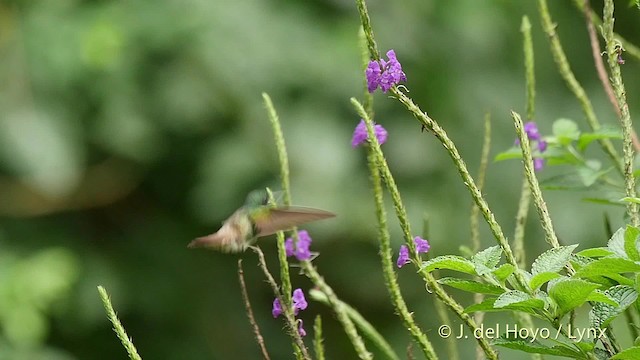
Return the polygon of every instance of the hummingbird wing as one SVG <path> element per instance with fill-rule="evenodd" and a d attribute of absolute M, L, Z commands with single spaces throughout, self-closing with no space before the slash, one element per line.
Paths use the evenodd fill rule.
<path fill-rule="evenodd" d="M 295 226 L 314 221 L 335 217 L 336 215 L 328 211 L 313 208 L 305 207 L 289 206 L 291 207 L 282 207 L 272 208 L 267 212 L 261 214 L 253 219 L 255 224 L 256 236 L 265 236 L 289 229 Z"/>

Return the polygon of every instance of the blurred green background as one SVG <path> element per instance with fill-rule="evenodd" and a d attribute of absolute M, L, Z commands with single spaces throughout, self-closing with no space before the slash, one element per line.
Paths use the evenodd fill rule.
<path fill-rule="evenodd" d="M 357 39 L 359 20 L 353 1 L 247 1 L 28 1 L 0 1 L 0 359 L 110 359 L 127 357 L 107 320 L 95 286 L 105 285 L 123 322 L 145 359 L 254 359 L 260 356 L 242 306 L 236 271 L 237 256 L 186 249 L 190 239 L 212 232 L 244 199 L 249 190 L 266 186 L 278 187 L 278 166 L 271 131 L 260 93 L 269 92 L 279 113 L 289 152 L 294 203 L 335 211 L 338 218 L 306 226 L 314 238 L 313 249 L 322 253 L 315 263 L 340 297 L 360 310 L 402 354 L 410 342 L 388 299 L 379 264 L 374 211 L 363 149 L 350 148 L 351 133 L 359 120 L 348 101 L 351 96 L 362 98 L 363 75 Z M 534 1 L 376 1 L 368 4 L 380 51 L 394 49 L 406 72 L 411 97 L 449 132 L 474 174 L 478 166 L 483 114 L 490 110 L 493 121 L 493 155 L 511 146 L 515 136 L 508 110 L 524 111 L 524 82 L 520 22 L 527 13 L 533 25 L 537 78 L 537 117 L 541 133 L 549 133 L 556 117 L 574 118 L 587 131 L 580 108 L 556 72 Z M 396 102 L 376 92 L 376 120 L 390 132 L 384 147 L 417 235 L 421 233 L 423 213 L 430 217 L 431 256 L 459 253 L 459 246 L 468 244 L 470 199 L 443 148 Z M 550 8 L 574 72 L 591 97 L 603 123 L 616 124 L 615 116 L 597 79 L 582 15 L 567 1 L 550 1 Z M 582 202 L 580 193 L 545 192 L 562 243 L 582 243 L 580 249 L 606 242 L 602 216 L 607 212 L 616 228 L 623 223 L 621 210 Z M 272 294 L 257 266 L 254 253 L 242 254 L 252 304 L 273 359 L 291 358 L 291 348 L 281 320 L 271 318 Z M 521 179 L 520 161 L 491 163 L 485 195 L 507 234 L 512 234 Z M 398 272 L 407 302 L 444 357 L 444 341 L 437 336 L 433 299 L 410 268 Z M 301 315 L 309 333 L 314 315 L 323 315 L 328 358 L 335 359 L 356 357 L 334 316 L 322 305 L 312 302 Z M 625 1 L 617 1 L 616 30 L 636 44 L 640 44 L 640 12 Z M 629 59 L 623 68 L 632 115 L 638 113 L 639 62 Z M 529 261 L 546 248 L 533 211 L 528 228 Z M 260 240 L 272 270 L 277 273 L 274 238 Z M 403 241 L 395 218 L 390 220 L 394 248 Z M 294 274 L 293 285 L 308 290 L 311 285 L 306 278 Z M 464 355 L 474 352 L 471 340 L 458 343 Z M 494 314 L 484 324 L 510 323 Z M 483 225 L 483 245 L 495 244 Z M 551 169 L 540 173 L 542 179 L 563 169 Z M 509 358 L 527 357 L 502 349 Z M 467 306 L 471 298 L 453 292 Z M 596 0 L 592 7 L 601 13 L 602 4 Z"/>

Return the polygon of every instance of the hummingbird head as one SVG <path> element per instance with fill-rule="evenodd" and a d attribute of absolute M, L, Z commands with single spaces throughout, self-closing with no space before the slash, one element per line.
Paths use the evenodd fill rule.
<path fill-rule="evenodd" d="M 268 192 L 264 189 L 257 189 L 259 190 L 254 190 L 249 193 L 245 201 L 245 206 L 249 208 L 255 208 L 253 207 L 263 206 L 268 204 L 269 200 Z"/>

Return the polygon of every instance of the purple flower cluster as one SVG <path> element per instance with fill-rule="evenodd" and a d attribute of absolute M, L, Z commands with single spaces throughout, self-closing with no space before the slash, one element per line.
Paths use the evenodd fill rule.
<path fill-rule="evenodd" d="M 397 264 L 398 268 L 400 268 L 405 265 L 411 262 L 409 254 L 409 248 L 405 245 L 401 245 L 399 252 L 399 255 L 397 260 Z M 416 249 L 417 253 L 427 253 L 430 249 L 430 245 L 428 241 L 418 236 L 414 237 L 414 242 Z"/>
<path fill-rule="evenodd" d="M 354 131 L 351 144 L 353 148 L 354 148 L 365 142 L 368 138 L 368 134 L 366 125 L 364 120 L 362 119 L 356 127 Z M 380 145 L 384 144 L 386 141 L 388 133 L 387 132 L 382 125 L 376 124 L 374 126 L 375 135 Z"/>
<path fill-rule="evenodd" d="M 299 311 L 304 310 L 308 307 L 308 304 L 303 293 L 302 289 L 298 288 L 293 291 L 292 302 L 294 314 L 296 316 L 298 315 Z M 282 314 L 283 310 L 279 298 L 275 298 L 273 302 L 272 313 L 273 317 L 276 318 Z M 306 336 L 306 332 L 303 326 L 303 321 L 300 319 L 298 319 L 299 325 L 298 331 L 301 336 Z"/>
<path fill-rule="evenodd" d="M 307 260 L 311 258 L 310 246 L 312 241 L 312 239 L 306 230 L 298 231 L 298 240 L 295 247 L 294 245 L 293 238 L 287 238 L 285 242 L 285 248 L 287 257 L 294 256 L 300 261 Z"/>
<path fill-rule="evenodd" d="M 531 121 L 524 124 L 524 130 L 529 140 L 536 143 L 536 146 L 539 152 L 542 153 L 546 151 L 548 145 L 546 141 L 542 138 L 535 122 Z M 544 158 L 535 155 L 533 159 L 535 172 L 541 170 L 544 166 Z M 519 145 L 519 139 L 516 139 L 516 145 Z"/>
<path fill-rule="evenodd" d="M 386 54 L 388 58 L 388 62 L 381 58 L 379 62 L 374 60 L 370 61 L 365 72 L 368 90 L 371 94 L 379 87 L 385 93 L 393 86 L 398 84 L 399 82 L 407 80 L 405 74 L 402 70 L 402 66 L 398 61 L 394 50 L 389 50 Z"/>

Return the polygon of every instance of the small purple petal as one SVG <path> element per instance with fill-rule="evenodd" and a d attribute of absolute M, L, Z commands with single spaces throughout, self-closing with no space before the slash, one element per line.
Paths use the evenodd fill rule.
<path fill-rule="evenodd" d="M 380 77 L 382 71 L 380 65 L 377 61 L 372 60 L 369 63 L 365 72 L 367 83 L 368 92 L 372 93 L 376 90 L 379 85 Z"/>
<path fill-rule="evenodd" d="M 298 236 L 297 249 L 295 255 L 298 260 L 302 261 L 310 259 L 311 257 L 310 247 L 312 240 L 307 231 L 306 230 L 302 230 L 298 232 Z"/>
<path fill-rule="evenodd" d="M 368 134 L 366 124 L 362 118 L 360 122 L 356 127 L 354 131 L 351 143 L 353 148 L 358 146 L 365 142 L 368 138 Z M 374 131 L 380 145 L 384 144 L 387 141 L 388 133 L 384 127 L 378 124 L 374 124 Z"/>
<path fill-rule="evenodd" d="M 545 160 L 543 158 L 539 158 L 539 157 L 533 159 L 534 166 L 534 170 L 537 171 L 539 171 L 543 169 Z"/>
<path fill-rule="evenodd" d="M 410 262 L 408 249 L 406 245 L 402 245 L 400 246 L 399 255 L 397 261 L 397 267 L 400 268 L 406 264 Z"/>
<path fill-rule="evenodd" d="M 524 124 L 524 130 L 527 134 L 528 138 L 531 140 L 540 140 L 540 135 L 537 126 L 535 122 L 531 121 Z"/>
<path fill-rule="evenodd" d="M 388 134 L 386 130 L 382 125 L 377 124 L 374 128 L 376 137 L 380 145 L 384 144 L 386 141 Z"/>
<path fill-rule="evenodd" d="M 298 289 L 294 290 L 292 298 L 294 310 L 295 314 L 297 315 L 298 310 L 304 310 L 307 308 L 308 304 L 306 300 L 303 292 L 302 289 L 298 288 Z"/>
<path fill-rule="evenodd" d="M 293 240 L 292 238 L 287 238 L 285 242 L 285 246 L 286 256 L 289 257 L 294 255 L 294 251 L 295 251 L 294 247 Z"/>
<path fill-rule="evenodd" d="M 352 141 L 351 143 L 353 148 L 354 148 L 363 143 L 368 137 L 367 129 L 364 120 L 361 120 L 359 124 L 356 127 L 353 134 Z"/>
<path fill-rule="evenodd" d="M 541 140 L 538 141 L 537 146 L 538 150 L 542 153 L 543 152 L 546 150 L 548 145 L 546 141 L 541 139 Z"/>
<path fill-rule="evenodd" d="M 275 298 L 273 302 L 272 313 L 273 317 L 276 318 L 280 315 L 282 314 L 282 308 L 280 302 L 278 298 Z"/>
<path fill-rule="evenodd" d="M 299 334 L 301 337 L 305 337 L 307 334 L 304 328 L 303 327 L 303 322 L 300 318 L 299 322 L 299 326 L 298 330 Z"/>
<path fill-rule="evenodd" d="M 428 241 L 418 236 L 414 237 L 414 242 L 416 246 L 416 249 L 417 253 L 427 253 L 430 249 L 430 245 Z"/>

